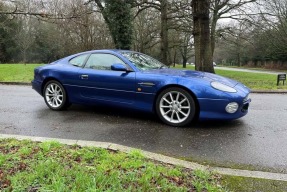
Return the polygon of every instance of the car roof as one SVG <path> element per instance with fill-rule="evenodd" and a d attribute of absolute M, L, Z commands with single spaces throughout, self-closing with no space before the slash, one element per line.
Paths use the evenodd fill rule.
<path fill-rule="evenodd" d="M 78 54 L 85 53 L 89 53 L 104 52 L 116 52 L 114 53 L 123 52 L 135 52 L 135 51 L 120 49 L 100 49 L 98 50 L 93 50 L 77 53 Z"/>

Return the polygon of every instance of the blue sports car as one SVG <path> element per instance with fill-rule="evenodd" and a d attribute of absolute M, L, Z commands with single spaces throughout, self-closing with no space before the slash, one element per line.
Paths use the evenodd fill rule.
<path fill-rule="evenodd" d="M 202 120 L 229 120 L 239 118 L 247 114 L 250 101 L 249 97 L 250 89 L 238 82 L 218 75 L 203 72 L 188 70 L 178 70 L 169 68 L 155 59 L 144 54 L 132 51 L 118 50 L 93 50 L 72 55 L 49 64 L 36 68 L 34 72 L 34 79 L 31 86 L 44 98 L 46 105 L 53 110 L 63 110 L 73 103 L 90 105 L 95 104 L 111 105 L 126 108 L 141 110 L 147 112 L 154 112 L 164 123 L 174 126 L 184 126 L 197 119 Z"/>

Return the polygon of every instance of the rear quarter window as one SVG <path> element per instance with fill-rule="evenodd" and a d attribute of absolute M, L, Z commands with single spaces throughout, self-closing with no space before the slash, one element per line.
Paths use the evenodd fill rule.
<path fill-rule="evenodd" d="M 85 63 L 86 60 L 88 56 L 88 54 L 83 54 L 85 55 L 80 55 L 73 58 L 69 61 L 70 64 L 77 67 L 82 67 Z"/>

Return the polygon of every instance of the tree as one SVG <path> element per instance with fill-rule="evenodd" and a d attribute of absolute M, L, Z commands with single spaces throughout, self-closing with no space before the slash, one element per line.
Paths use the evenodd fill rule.
<path fill-rule="evenodd" d="M 222 30 L 220 27 L 218 30 L 220 32 L 221 38 L 217 40 L 218 42 L 213 56 L 216 62 L 223 64 L 233 65 L 240 66 L 245 62 L 246 62 L 247 57 L 246 56 L 253 46 L 251 40 L 254 36 L 259 35 L 259 31 L 254 31 L 253 27 L 251 26 L 249 22 L 243 20 L 232 24 L 230 23 L 226 26 L 222 26 Z"/>
<path fill-rule="evenodd" d="M 161 29 L 160 24 L 160 17 L 159 19 L 157 10 L 153 9 L 146 9 L 137 14 L 135 18 L 134 19 L 134 36 L 133 49 L 140 52 L 148 54 L 160 59 L 160 41 L 161 43 L 160 32 Z"/>
<path fill-rule="evenodd" d="M 132 24 L 132 17 L 131 2 L 128 0 L 116 0 L 118 1 L 110 0 L 105 0 L 103 4 L 101 0 L 95 0 L 96 3 L 99 8 L 100 9 L 103 16 L 109 29 L 116 48 L 119 49 L 130 49 L 132 44 L 132 36 L 133 38 L 132 31 L 133 33 Z"/>
<path fill-rule="evenodd" d="M 169 31 L 168 24 L 168 9 L 170 5 L 169 1 L 167 0 L 135 0 L 134 5 L 135 8 L 136 6 L 138 10 L 137 11 L 136 16 L 144 10 L 152 8 L 157 10 L 160 14 L 160 56 L 161 54 L 160 58 L 161 62 L 168 65 L 168 42 L 169 44 L 168 37 L 168 29 Z"/>
<path fill-rule="evenodd" d="M 16 41 L 15 40 L 16 31 L 19 25 L 19 23 L 17 19 L 13 19 L 8 16 L 9 15 L 4 15 L 0 14 L 0 63 L 11 62 L 9 61 L 13 60 L 15 55 L 17 55 L 18 50 Z M 6 7 L 0 2 L 0 11 L 5 11 Z"/>
<path fill-rule="evenodd" d="M 209 13 L 210 4 L 209 0 L 193 0 L 192 3 L 193 21 L 194 33 L 193 31 L 195 50 L 195 66 L 196 70 L 209 72 L 214 73 L 214 69 L 212 60 L 212 56 L 210 42 L 210 28 L 209 24 L 210 22 Z"/>
<path fill-rule="evenodd" d="M 211 0 L 211 11 L 212 15 L 211 24 L 211 35 L 211 49 L 212 55 L 213 55 L 215 47 L 216 31 L 216 27 L 219 20 L 220 19 L 226 18 L 233 19 L 237 20 L 240 19 L 240 16 L 250 14 L 248 13 L 240 13 L 236 12 L 232 13 L 232 11 L 237 11 L 245 5 L 256 2 L 258 0 L 240 0 L 236 1 L 232 0 Z"/>
<path fill-rule="evenodd" d="M 221 37 L 225 42 L 221 41 L 215 52 L 222 52 L 219 54 L 221 58 L 227 60 L 227 62 L 240 66 L 242 64 L 247 64 L 251 66 L 262 66 L 270 68 L 287 68 L 287 30 L 287 5 L 285 0 L 272 0 L 268 1 L 261 1 L 261 4 L 258 4 L 253 14 L 240 15 L 240 20 L 235 20 L 234 26 L 230 27 L 230 25 L 223 30 L 219 29 Z M 218 59 L 218 53 L 215 55 Z"/>
<path fill-rule="evenodd" d="M 193 38 L 192 34 L 193 30 L 193 25 L 189 25 L 191 24 L 193 19 L 192 16 L 192 10 L 190 6 L 191 0 L 182 0 L 178 1 L 174 0 L 176 1 L 172 1 L 170 8 L 169 21 L 169 27 L 170 29 L 174 29 L 178 38 L 178 45 L 176 46 L 177 50 L 176 49 L 175 54 L 179 52 L 181 57 L 181 61 L 183 68 L 186 68 L 187 60 L 193 56 L 194 56 L 193 50 L 194 46 Z"/>

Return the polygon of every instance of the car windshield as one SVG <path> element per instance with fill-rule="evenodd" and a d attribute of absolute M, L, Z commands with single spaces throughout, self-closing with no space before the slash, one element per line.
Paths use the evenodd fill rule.
<path fill-rule="evenodd" d="M 149 56 L 135 52 L 121 52 L 121 54 L 125 57 L 137 67 L 138 69 L 143 70 L 157 69 L 168 68 L 168 67 L 157 60 Z"/>

